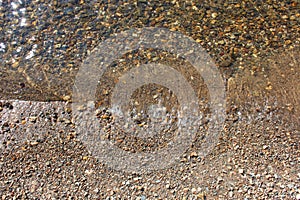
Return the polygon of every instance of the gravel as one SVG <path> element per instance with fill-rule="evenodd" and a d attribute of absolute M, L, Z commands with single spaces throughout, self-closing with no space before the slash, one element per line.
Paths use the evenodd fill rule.
<path fill-rule="evenodd" d="M 2 65 L 0 69 L 0 181 L 0 196 L 4 199 L 258 199 L 300 199 L 300 152 L 299 147 L 300 133 L 299 70 L 300 14 L 299 3 L 295 1 L 206 1 L 201 3 L 178 1 L 165 2 L 153 1 L 132 1 L 88 2 L 81 1 L 12 1 L 0 1 L 0 58 Z M 75 76 L 83 60 L 99 43 L 113 34 L 132 28 L 142 28 L 146 26 L 167 28 L 173 31 L 178 31 L 193 38 L 197 43 L 201 44 L 216 62 L 226 82 L 227 95 L 226 120 L 217 144 L 211 153 L 204 158 L 200 156 L 202 137 L 197 137 L 191 146 L 174 165 L 169 168 L 148 173 L 130 173 L 116 170 L 99 161 L 88 149 L 77 135 L 71 109 L 72 89 Z M 107 107 L 112 89 L 121 73 L 137 65 L 154 61 L 168 64 L 184 74 L 182 70 L 185 65 L 188 72 L 184 75 L 196 80 L 193 87 L 200 91 L 196 94 L 204 98 L 203 103 L 207 103 L 209 99 L 205 85 L 199 76 L 182 59 L 165 52 L 147 49 L 128 53 L 113 64 L 100 81 L 97 106 Z M 142 104 L 151 104 L 162 96 L 170 96 L 169 100 L 165 101 L 167 109 L 177 106 L 175 98 L 162 87 L 151 86 L 136 91 L 135 96 L 137 110 L 142 109 Z M 122 149 L 140 151 L 145 142 L 130 141 L 119 145 Z M 162 140 L 156 137 L 146 150 L 151 151 L 157 145 L 162 147 L 172 134 Z M 106 123 L 111 120 L 108 112 L 98 112 L 99 119 Z M 118 141 L 119 134 L 109 132 L 113 140 Z M 143 124 L 143 119 L 138 118 L 138 124 Z M 199 132 L 205 131 L 205 125 Z M 202 111 L 207 114 L 205 106 Z"/>

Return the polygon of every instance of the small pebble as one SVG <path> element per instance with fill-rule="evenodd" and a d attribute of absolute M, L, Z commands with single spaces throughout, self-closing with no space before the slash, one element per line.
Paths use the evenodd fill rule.
<path fill-rule="evenodd" d="M 212 15 L 212 18 L 215 18 L 219 15 L 216 13 L 212 13 L 211 17 Z"/>
<path fill-rule="evenodd" d="M 32 122 L 36 122 L 37 118 L 36 116 L 31 116 L 30 118 L 29 116 L 29 121 Z"/>

